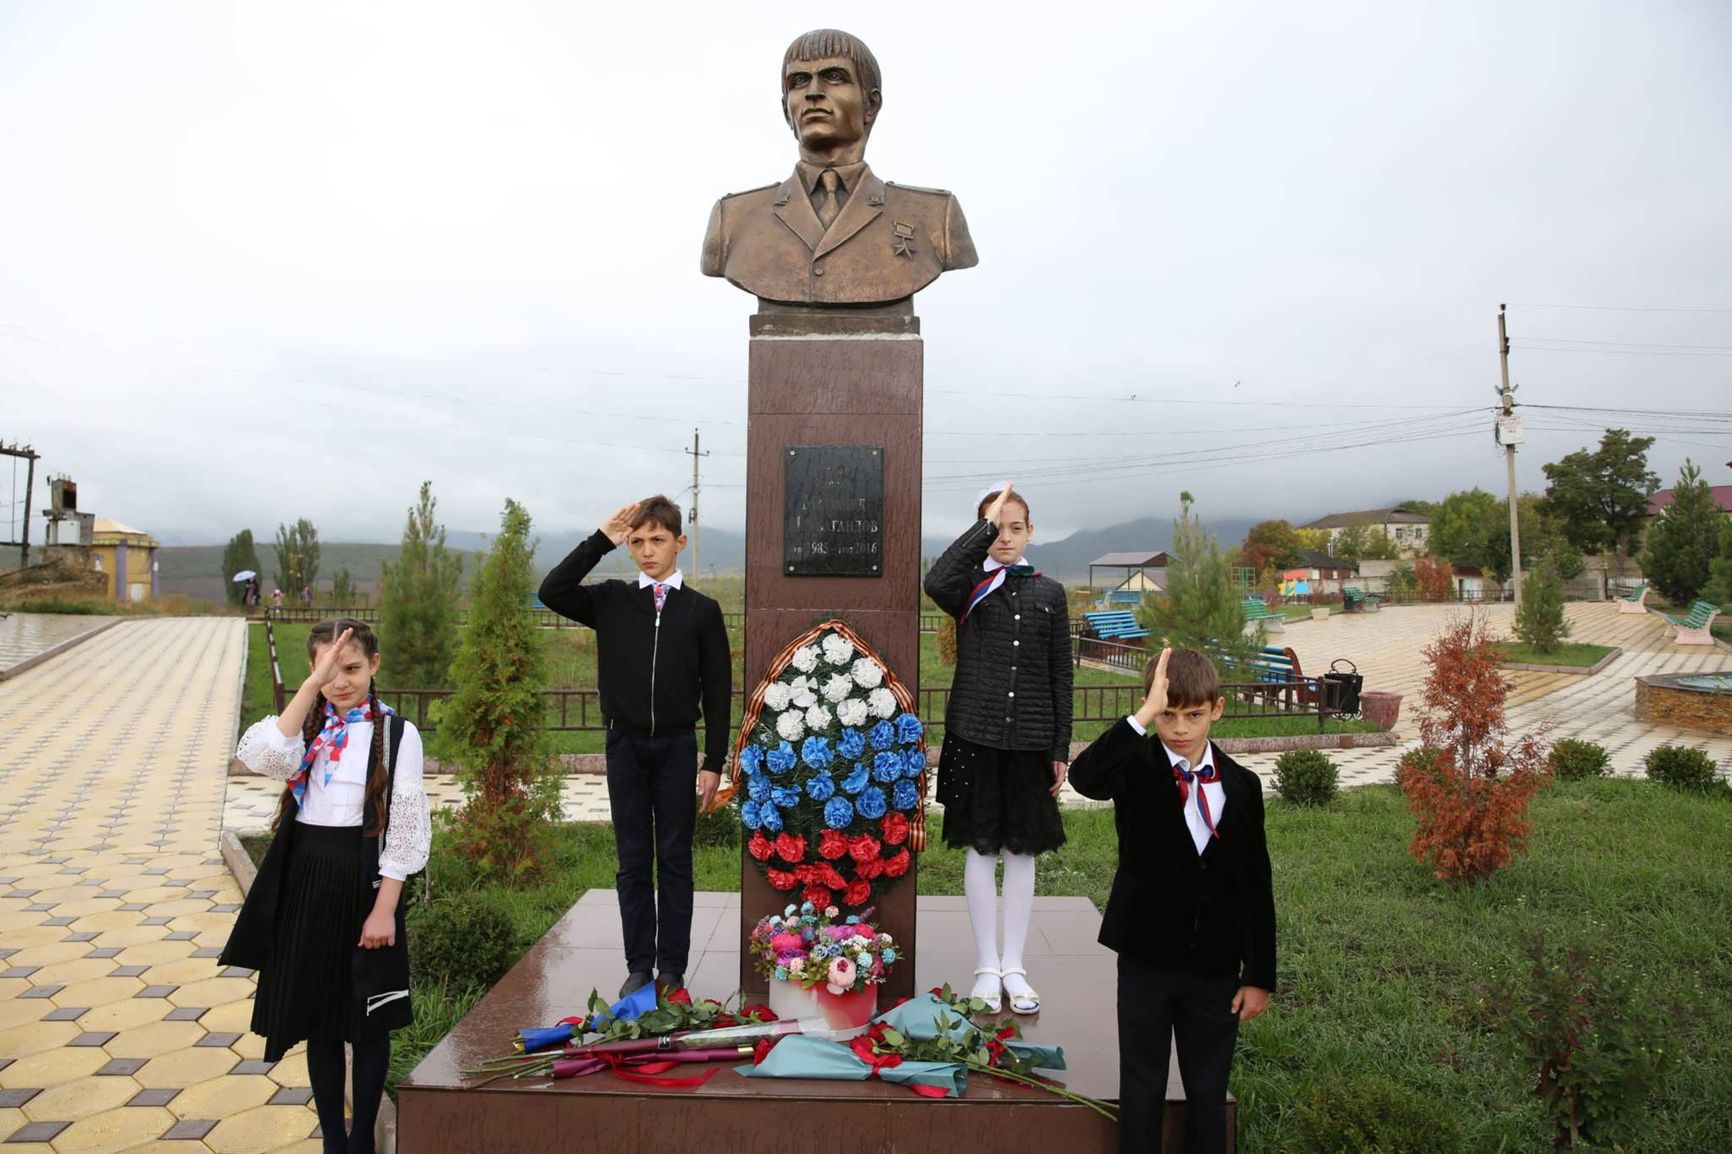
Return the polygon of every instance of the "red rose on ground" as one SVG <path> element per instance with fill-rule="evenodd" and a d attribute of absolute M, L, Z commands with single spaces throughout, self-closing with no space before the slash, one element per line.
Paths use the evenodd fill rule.
<path fill-rule="evenodd" d="M 882 824 L 883 841 L 889 845 L 901 845 L 907 838 L 909 831 L 909 824 L 905 814 L 893 811 L 884 818 Z"/>
<path fill-rule="evenodd" d="M 773 1047 L 781 1038 L 761 1038 L 755 1043 L 753 1055 L 753 1066 L 761 1065 Z"/>
<path fill-rule="evenodd" d="M 766 872 L 768 879 L 774 888 L 784 891 L 793 889 L 798 880 L 794 874 L 770 867 Z"/>
<path fill-rule="evenodd" d="M 859 906 L 863 904 L 870 898 L 871 892 L 870 883 L 864 880 L 858 880 L 848 886 L 843 897 L 844 904 L 851 906 Z"/>
<path fill-rule="evenodd" d="M 807 847 L 805 837 L 784 832 L 777 836 L 774 843 L 776 854 L 784 861 L 790 863 L 797 863 L 805 860 Z"/>
<path fill-rule="evenodd" d="M 911 856 L 905 847 L 897 853 L 894 857 L 883 859 L 884 874 L 889 877 L 900 877 L 907 873 L 911 863 Z"/>
<path fill-rule="evenodd" d="M 874 858 L 873 860 L 857 863 L 854 873 L 860 878 L 871 880 L 878 878 L 883 874 L 885 866 L 884 859 Z"/>
<path fill-rule="evenodd" d="M 846 878 L 833 866 L 824 863 L 817 867 L 821 871 L 823 884 L 834 889 L 844 888 L 848 883 Z M 821 906 L 829 903 L 815 903 Z"/>
<path fill-rule="evenodd" d="M 832 859 L 840 858 L 849 852 L 849 845 L 847 837 L 836 830 L 826 829 L 821 833 L 819 852 L 823 858 Z"/>
<path fill-rule="evenodd" d="M 771 1022 L 779 1020 L 777 1014 L 766 1005 L 761 1003 L 743 1005 L 738 1015 L 743 1019 L 761 1022 Z"/>
<path fill-rule="evenodd" d="M 849 849 L 850 856 L 857 862 L 864 862 L 877 859 L 881 851 L 881 845 L 877 839 L 868 834 L 861 834 L 852 839 Z"/>
<path fill-rule="evenodd" d="M 774 843 L 765 837 L 761 830 L 755 832 L 747 845 L 748 852 L 757 860 L 761 862 L 768 861 L 774 852 Z"/>
<path fill-rule="evenodd" d="M 692 998 L 687 989 L 680 987 L 666 994 L 666 999 L 669 1003 L 687 1005 L 692 1005 Z"/>

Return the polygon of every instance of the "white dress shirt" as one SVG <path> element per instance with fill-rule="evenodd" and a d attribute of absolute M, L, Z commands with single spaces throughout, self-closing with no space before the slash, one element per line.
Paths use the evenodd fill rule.
<path fill-rule="evenodd" d="M 661 582 L 672 589 L 681 589 L 683 585 L 683 573 L 677 569 Z M 640 589 L 654 586 L 658 582 L 640 570 L 638 577 L 638 585 Z"/>
<path fill-rule="evenodd" d="M 422 740 L 413 723 L 407 723 L 393 764 L 394 780 L 388 820 L 380 852 L 380 875 L 401 881 L 426 866 L 431 846 L 431 826 L 423 783 L 424 753 Z M 330 768 L 327 748 L 321 750 L 310 771 L 296 820 L 310 825 L 349 827 L 363 824 L 367 769 L 373 736 L 373 722 L 349 722 L 343 757 Z M 284 782 L 296 775 L 306 750 L 301 737 L 282 734 L 274 714 L 251 726 L 242 737 L 236 755 L 252 771 Z M 324 780 L 327 767 L 332 769 L 330 782 Z"/>
<path fill-rule="evenodd" d="M 1204 851 L 1212 834 L 1202 812 L 1200 796 L 1207 796 L 1210 814 L 1216 827 L 1221 823 L 1225 805 L 1225 790 L 1218 779 L 1211 782 L 1192 782 L 1184 808 L 1186 822 L 1199 856 Z M 1206 744 L 1203 755 L 1195 766 L 1162 742 L 1162 747 L 1172 767 L 1194 772 L 1214 765 L 1212 742 Z M 1133 714 L 1126 719 L 1138 734 L 1146 736 L 1147 731 Z"/>

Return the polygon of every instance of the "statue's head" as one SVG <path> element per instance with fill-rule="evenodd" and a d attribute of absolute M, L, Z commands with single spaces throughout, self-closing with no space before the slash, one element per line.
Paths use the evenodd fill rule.
<path fill-rule="evenodd" d="M 882 105 L 879 67 L 870 49 L 855 36 L 835 29 L 818 29 L 797 37 L 785 51 L 782 75 L 782 102 L 785 119 L 804 147 L 831 148 L 865 140 Z"/>

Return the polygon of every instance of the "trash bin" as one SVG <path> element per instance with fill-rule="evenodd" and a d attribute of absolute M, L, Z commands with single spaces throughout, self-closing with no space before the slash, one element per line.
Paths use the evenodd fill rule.
<path fill-rule="evenodd" d="M 1381 731 L 1390 731 L 1394 729 L 1398 718 L 1402 698 L 1401 694 L 1385 691 L 1370 690 L 1360 693 L 1360 711 L 1362 719 L 1373 724 Z"/>

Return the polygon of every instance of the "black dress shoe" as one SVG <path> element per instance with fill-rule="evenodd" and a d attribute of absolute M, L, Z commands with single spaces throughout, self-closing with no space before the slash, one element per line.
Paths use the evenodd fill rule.
<path fill-rule="evenodd" d="M 659 974 L 657 980 L 660 991 L 666 994 L 685 987 L 683 975 L 676 973 L 664 973 Z"/>
<path fill-rule="evenodd" d="M 651 984 L 654 979 L 650 973 L 639 971 L 631 971 L 619 991 L 619 998 L 624 999 L 640 989 Z"/>

